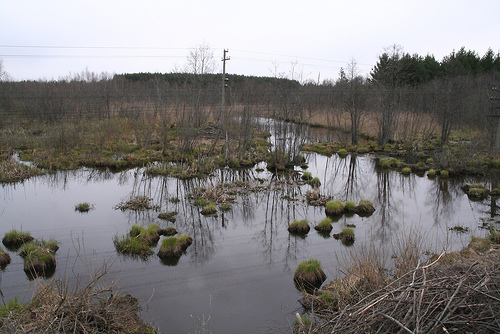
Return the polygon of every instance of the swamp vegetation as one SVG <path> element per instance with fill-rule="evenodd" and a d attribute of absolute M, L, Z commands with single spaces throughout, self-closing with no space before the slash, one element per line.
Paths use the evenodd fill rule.
<path fill-rule="evenodd" d="M 24 261 L 53 263 L 55 277 L 37 289 L 31 299 L 25 294 L 27 282 L 19 282 L 19 268 L 25 268 L 16 254 L 4 268 L 2 288 L 8 287 L 7 299 L 20 298 L 22 305 L 13 305 L 0 325 L 6 328 L 32 320 L 31 326 L 61 326 L 74 331 L 127 331 L 115 320 L 121 318 L 137 332 L 155 332 L 137 317 L 142 302 L 149 300 L 144 319 L 174 331 L 190 332 L 192 318 L 205 329 L 209 313 L 213 331 L 256 332 L 274 324 L 301 332 L 330 330 L 349 325 L 342 310 L 362 306 L 352 312 L 367 315 L 365 301 L 374 295 L 379 317 L 366 319 L 366 324 L 377 325 L 382 317 L 393 322 L 384 329 L 406 326 L 434 329 L 440 323 L 458 324 L 449 311 L 459 308 L 454 295 L 465 301 L 471 291 L 461 292 L 464 286 L 487 287 L 484 278 L 470 275 L 475 269 L 470 266 L 465 277 L 419 261 L 437 246 L 411 247 L 420 241 L 400 242 L 393 258 L 369 248 L 366 243 L 376 244 L 378 250 L 397 240 L 396 236 L 416 224 L 429 233 L 429 241 L 456 251 L 472 233 L 481 236 L 498 226 L 500 184 L 497 127 L 497 103 L 491 88 L 500 82 L 499 56 L 489 53 L 483 56 L 461 50 L 440 61 L 403 54 L 395 49 L 381 56 L 369 80 L 356 75 L 355 62 L 335 82 L 303 83 L 288 79 L 230 76 L 231 93 L 224 107 L 220 106 L 220 78 L 210 75 L 172 74 L 136 74 L 99 77 L 91 74 L 52 82 L 0 82 L 0 181 L 4 190 L 1 232 L 25 228 L 62 241 L 67 261 L 43 242 L 26 243 L 31 235 L 16 231 L 2 240 L 9 253 L 20 250 Z M 462 282 L 448 304 L 426 322 L 414 314 L 387 313 L 392 306 L 384 303 L 397 292 L 416 297 L 414 290 L 407 290 L 410 277 L 423 291 L 442 270 L 452 282 Z M 79 279 L 96 260 L 70 266 L 87 257 L 84 249 L 106 259 L 116 257 L 114 276 L 121 276 L 125 287 L 142 301 L 98 288 L 96 282 L 107 277 L 92 274 L 88 288 L 71 290 L 62 276 L 70 267 Z M 292 279 L 294 267 L 306 258 L 319 259 L 301 266 L 300 275 L 315 271 L 315 288 L 302 293 L 305 284 L 301 278 Z M 331 278 L 340 276 L 338 253 L 347 252 L 350 261 L 345 278 L 336 278 L 321 289 L 325 274 L 318 261 Z M 292 325 L 299 297 L 304 308 L 315 311 L 300 319 L 298 328 Z M 419 313 L 433 308 L 422 295 Z M 466 232 L 459 234 L 449 226 L 463 226 Z M 319 222 L 312 233 L 308 222 Z M 496 237 L 488 237 L 489 251 Z M 89 311 L 97 316 L 78 318 Z M 443 254 L 438 262 L 452 261 Z M 48 306 L 61 305 L 56 311 Z"/>

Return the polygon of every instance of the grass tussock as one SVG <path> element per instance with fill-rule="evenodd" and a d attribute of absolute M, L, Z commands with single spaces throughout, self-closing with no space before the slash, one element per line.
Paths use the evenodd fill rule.
<path fill-rule="evenodd" d="M 154 210 L 157 207 L 152 204 L 152 199 L 146 196 L 137 196 L 130 199 L 115 206 L 115 209 L 119 209 L 123 211 L 127 210 L 138 211 Z"/>
<path fill-rule="evenodd" d="M 342 215 L 344 212 L 345 206 L 343 202 L 339 200 L 333 200 L 328 202 L 327 201 L 325 211 L 327 215 L 332 216 Z"/>
<path fill-rule="evenodd" d="M 2 240 L 2 242 L 6 248 L 10 250 L 17 251 L 23 244 L 31 241 L 35 239 L 32 237 L 30 232 L 26 232 L 14 230 L 11 230 L 5 234 Z"/>
<path fill-rule="evenodd" d="M 294 282 L 297 288 L 302 291 L 311 292 L 320 287 L 326 279 L 326 275 L 322 269 L 321 264 L 318 260 L 314 259 L 310 259 L 300 263 L 297 268 L 294 275 Z"/>
<path fill-rule="evenodd" d="M 154 253 L 151 247 L 154 247 L 158 242 L 161 235 L 173 234 L 177 233 L 175 228 L 169 229 L 162 229 L 156 224 L 151 223 L 146 227 L 138 225 L 132 225 L 130 232 L 126 235 L 121 237 L 115 236 L 113 242 L 117 251 L 120 253 L 139 257 L 145 259 Z"/>
<path fill-rule="evenodd" d="M 55 271 L 56 265 L 55 254 L 59 248 L 55 240 L 46 241 L 42 240 L 40 241 L 33 241 L 23 244 L 20 250 L 19 254 L 24 260 L 24 270 L 29 278 L 44 277 L 50 277 Z"/>
<path fill-rule="evenodd" d="M 90 283 L 80 289 L 72 290 L 68 285 L 67 280 L 54 279 L 49 282 L 38 285 L 30 302 L 24 305 L 19 304 L 16 300 L 8 303 L 4 308 L 0 309 L 0 333 L 87 333 L 91 334 L 104 333 L 150 334 L 157 333 L 154 329 L 143 322 L 139 316 L 141 308 L 139 301 L 130 295 L 122 295 L 118 293 L 112 293 L 113 286 L 101 286 L 100 282 L 106 271 L 101 269 Z"/>
<path fill-rule="evenodd" d="M 95 207 L 91 204 L 87 202 L 83 202 L 75 205 L 75 211 L 77 211 L 81 213 L 85 213 L 88 212 L 94 208 Z"/>
<path fill-rule="evenodd" d="M 192 243 L 192 238 L 186 235 L 182 235 L 178 236 L 175 236 L 163 239 L 158 255 L 161 259 L 176 258 L 180 257 Z"/>
<path fill-rule="evenodd" d="M 332 219 L 331 219 L 328 217 L 327 217 L 323 219 L 314 227 L 317 231 L 325 233 L 330 233 L 333 228 L 332 225 Z"/>
<path fill-rule="evenodd" d="M 310 227 L 307 220 L 303 219 L 305 220 L 299 220 L 301 221 L 296 220 L 291 223 L 288 228 L 288 231 L 293 234 L 306 234 L 310 231 Z"/>
<path fill-rule="evenodd" d="M 8 264 L 10 264 L 11 260 L 11 258 L 9 254 L 1 247 L 0 248 L 0 269 L 3 270 L 5 269 Z"/>

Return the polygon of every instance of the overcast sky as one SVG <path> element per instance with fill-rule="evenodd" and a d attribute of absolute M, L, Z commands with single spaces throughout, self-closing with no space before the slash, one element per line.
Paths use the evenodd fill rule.
<path fill-rule="evenodd" d="M 490 46 L 495 52 L 500 52 L 500 0 L 436 0 L 430 1 L 378 0 L 306 0 L 255 0 L 251 1 L 195 0 L 133 0 L 73 0 L 0 0 L 0 55 L 5 69 L 13 79 L 56 79 L 88 69 L 93 72 L 123 73 L 128 72 L 171 72 L 185 68 L 188 50 L 201 44 L 210 45 L 217 61 L 217 72 L 222 72 L 222 49 L 228 49 L 231 60 L 227 62 L 227 72 L 248 75 L 271 76 L 276 71 L 290 76 L 293 70 L 295 78 L 313 80 L 336 79 L 340 68 L 354 57 L 362 74 L 368 74 L 385 48 L 394 44 L 401 45 L 406 53 L 433 54 L 438 60 L 463 46 L 483 55 Z"/>

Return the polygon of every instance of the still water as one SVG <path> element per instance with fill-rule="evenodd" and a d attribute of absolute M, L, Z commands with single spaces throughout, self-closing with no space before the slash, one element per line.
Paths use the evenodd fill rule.
<path fill-rule="evenodd" d="M 355 224 L 356 239 L 353 246 L 347 247 L 333 237 L 325 238 L 312 229 L 306 238 L 292 237 L 286 229 L 292 220 L 307 219 L 312 226 L 325 217 L 324 208 L 307 206 L 304 196 L 311 186 L 293 183 L 284 176 L 276 177 L 267 171 L 264 164 L 245 170 L 219 170 L 213 177 L 183 181 L 167 177 L 147 177 L 140 168 L 116 173 L 88 169 L 60 172 L 0 187 L 0 236 L 13 229 L 28 231 L 37 239 L 55 238 L 61 246 L 56 256 L 57 269 L 53 277 L 68 279 L 71 285 L 84 284 L 95 270 L 106 265 L 108 272 L 103 281 L 103 285 L 114 283 L 114 289 L 138 297 L 144 305 L 142 315 L 145 320 L 158 326 L 162 333 L 194 333 L 202 323 L 214 333 L 258 333 L 276 330 L 287 331 L 300 307 L 297 301 L 301 296 L 293 284 L 293 273 L 299 262 L 311 258 L 320 259 L 329 280 L 341 275 L 336 258 L 349 250 L 369 242 L 384 246 L 400 234 L 417 229 L 426 236 L 429 251 L 456 250 L 468 243 L 471 234 L 479 235 L 485 233 L 479 226 L 496 215 L 496 201 L 471 202 L 459 187 L 465 182 L 479 181 L 488 186 L 490 179 L 454 179 L 444 182 L 414 175 L 406 177 L 394 171 L 376 172 L 374 156 L 325 157 L 315 154 L 307 154 L 308 171 L 321 180 L 320 193 L 344 201 L 370 199 L 377 210 L 371 217 L 343 217 L 335 223 L 332 233 L 337 233 L 347 224 Z M 133 224 L 149 225 L 152 221 L 163 227 L 175 226 L 179 232 L 189 234 L 195 240 L 176 265 L 164 265 L 156 255 L 144 261 L 116 254 L 112 239 L 127 233 Z M 189 197 L 196 187 L 216 186 L 222 183 L 231 184 L 236 182 L 250 189 L 258 186 L 260 191 L 249 191 L 237 195 L 231 211 L 214 217 L 204 217 Z M 30 300 L 36 282 L 26 278 L 21 257 L 10 251 L 12 262 L 0 275 L 0 287 L 7 300 L 16 296 L 23 302 Z M 116 205 L 138 195 L 149 196 L 160 207 L 159 211 L 138 212 L 115 210 Z M 176 223 L 165 222 L 156 217 L 162 211 L 178 211 Z M 94 203 L 95 209 L 85 214 L 74 211 L 75 205 L 82 202 Z M 449 231 L 450 226 L 469 227 L 469 233 L 459 234 Z M 170 201 L 176 196 L 180 202 Z"/>

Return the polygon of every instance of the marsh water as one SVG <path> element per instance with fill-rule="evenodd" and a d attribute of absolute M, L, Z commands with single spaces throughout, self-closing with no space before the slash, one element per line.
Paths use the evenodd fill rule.
<path fill-rule="evenodd" d="M 471 234 L 481 235 L 483 223 L 496 218 L 497 203 L 491 199 L 481 202 L 471 202 L 459 187 L 465 182 L 481 182 L 489 187 L 492 177 L 442 180 L 414 175 L 404 176 L 395 171 L 378 172 L 372 155 L 337 157 L 327 157 L 316 154 L 304 154 L 311 174 L 321 180 L 321 193 L 343 201 L 370 199 L 377 210 L 371 217 L 344 216 L 334 223 L 333 233 L 337 233 L 348 224 L 355 225 L 355 243 L 348 247 L 333 238 L 322 236 L 312 229 L 305 238 L 291 236 L 286 228 L 292 220 L 307 219 L 313 226 L 325 217 L 324 208 L 307 205 L 303 196 L 313 188 L 306 184 L 298 184 L 285 175 L 276 176 L 267 171 L 264 162 L 250 169 L 224 169 L 207 178 L 183 180 L 167 177 L 148 177 L 141 168 L 117 172 L 88 169 L 61 172 L 2 186 L 0 194 L 0 236 L 12 229 L 28 231 L 36 238 L 55 239 L 61 244 L 56 256 L 57 268 L 52 278 L 65 278 L 73 286 L 84 284 L 100 267 L 108 269 L 101 285 L 114 284 L 114 289 L 138 297 L 143 305 L 143 318 L 159 327 L 162 333 L 193 333 L 202 327 L 216 333 L 256 333 L 276 330 L 285 332 L 294 323 L 294 313 L 302 311 L 298 300 L 301 296 L 293 284 L 293 274 L 299 262 L 312 258 L 320 259 L 329 280 L 342 275 L 337 259 L 350 250 L 367 243 L 387 246 L 400 235 L 416 229 L 425 235 L 429 251 L 456 250 L 468 243 Z M 113 237 L 127 234 L 133 224 L 147 225 L 152 222 L 165 226 L 175 226 L 180 233 L 186 233 L 193 237 L 194 242 L 176 264 L 163 264 L 155 254 L 146 261 L 117 254 L 113 244 Z M 189 197 L 196 187 L 216 186 L 223 183 L 240 185 L 248 190 L 237 195 L 230 211 L 209 217 L 203 216 Z M 29 280 L 24 272 L 22 258 L 10 251 L 12 262 L 0 275 L 0 287 L 6 300 L 16 297 L 23 302 L 30 300 L 37 282 L 46 279 Z M 116 210 L 114 206 L 137 195 L 151 197 L 160 210 L 140 212 Z M 308 128 L 300 139 L 294 138 L 289 144 L 329 137 L 328 131 Z M 157 218 L 159 212 L 178 211 L 175 224 Z M 83 202 L 94 203 L 94 209 L 84 214 L 74 211 L 75 205 Z M 467 227 L 469 232 L 461 235 L 448 229 L 455 226 Z M 272 141 L 287 140 L 274 135 Z"/>

